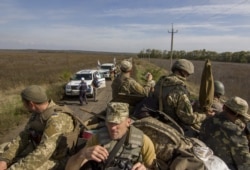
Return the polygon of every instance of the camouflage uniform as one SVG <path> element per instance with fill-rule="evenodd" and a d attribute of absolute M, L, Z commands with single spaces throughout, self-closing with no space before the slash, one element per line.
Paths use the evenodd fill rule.
<path fill-rule="evenodd" d="M 117 97 L 118 93 L 131 94 L 138 95 L 142 95 L 146 97 L 150 88 L 151 87 L 147 86 L 144 87 L 137 82 L 132 78 L 126 74 L 120 74 L 120 75 L 116 77 L 114 81 L 113 81 L 111 85 L 112 89 L 112 96 L 114 100 Z"/>
<path fill-rule="evenodd" d="M 204 141 L 214 152 L 214 154 L 218 156 L 227 164 L 230 169 L 235 170 L 237 169 L 246 170 L 250 169 L 250 157 L 249 148 L 248 144 L 249 142 L 247 138 L 245 129 L 246 125 L 242 119 L 237 119 L 233 122 L 229 120 L 226 110 L 215 116 L 204 121 L 202 125 L 200 135 L 200 139 Z M 234 102 L 240 99 L 236 97 L 237 98 L 232 98 L 227 101 L 224 105 L 236 113 L 240 115 L 240 112 L 236 112 L 243 108 L 241 104 Z M 250 120 L 248 115 L 248 120 Z M 245 109 L 246 111 L 249 109 Z M 247 112 L 244 113 L 247 114 Z"/>
<path fill-rule="evenodd" d="M 9 168 L 11 170 L 32 170 L 59 169 L 63 169 L 66 163 L 66 157 L 67 147 L 61 148 L 57 148 L 59 139 L 63 134 L 67 133 L 72 132 L 74 128 L 73 121 L 72 117 L 65 113 L 59 111 L 55 112 L 54 109 L 57 105 L 51 100 L 47 108 L 42 114 L 33 113 L 24 130 L 20 133 L 18 137 L 13 140 L 10 144 L 8 148 L 1 156 L 1 160 L 7 161 L 8 165 L 12 164 Z M 54 113 L 51 115 L 51 109 Z"/>
<path fill-rule="evenodd" d="M 176 74 L 172 74 L 168 76 L 164 76 L 160 78 L 155 87 L 155 91 L 154 96 L 158 98 L 158 100 L 162 100 L 162 111 L 167 114 L 171 116 L 184 130 L 184 132 L 190 130 L 190 127 L 195 130 L 199 130 L 202 121 L 206 119 L 206 114 L 198 113 L 193 111 L 192 105 L 189 99 L 189 93 L 187 89 L 185 84 L 186 78 L 183 77 Z M 161 90 L 162 87 L 162 92 Z"/>
<path fill-rule="evenodd" d="M 121 66 L 120 68 L 122 72 L 116 77 L 112 83 L 111 88 L 112 86 L 112 95 L 113 99 L 116 99 L 118 95 L 118 93 L 130 94 L 147 96 L 151 87 L 149 83 L 144 86 L 144 87 L 137 82 L 132 78 L 131 79 L 129 71 L 130 72 L 132 68 L 132 63 L 126 60 L 124 60 L 121 62 Z"/>

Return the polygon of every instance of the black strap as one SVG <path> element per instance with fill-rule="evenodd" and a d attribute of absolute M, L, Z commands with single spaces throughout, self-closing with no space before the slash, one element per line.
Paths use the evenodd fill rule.
<path fill-rule="evenodd" d="M 121 147 L 124 143 L 126 139 L 128 132 L 116 143 L 116 144 L 113 148 L 109 155 L 107 160 L 105 164 L 105 167 L 108 167 L 111 162 Z"/>

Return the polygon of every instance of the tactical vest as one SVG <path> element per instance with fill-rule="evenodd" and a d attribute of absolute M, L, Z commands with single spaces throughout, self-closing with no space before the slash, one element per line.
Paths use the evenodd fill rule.
<path fill-rule="evenodd" d="M 59 141 L 56 149 L 52 156 L 53 159 L 59 159 L 66 156 L 67 154 L 71 154 L 75 153 L 75 149 L 80 131 L 81 124 L 79 119 L 73 115 L 72 111 L 69 108 L 61 106 L 56 105 L 49 108 L 43 113 L 46 117 L 46 121 L 42 121 L 39 117 L 40 116 L 34 116 L 33 119 L 31 118 L 32 123 L 30 123 L 29 132 L 30 130 L 30 138 L 35 148 L 40 143 L 41 139 L 41 137 L 45 128 L 47 120 L 53 115 L 57 114 L 57 112 L 62 112 L 67 114 L 71 116 L 73 120 L 74 128 L 72 132 L 66 133 L 62 135 L 59 137 Z"/>
<path fill-rule="evenodd" d="M 185 85 L 181 83 L 175 84 L 174 83 L 170 84 L 169 84 L 165 82 L 169 81 L 167 76 L 163 76 L 156 85 L 155 88 L 155 95 L 158 96 L 158 99 L 155 99 L 159 101 L 159 110 L 164 112 L 174 119 L 175 120 L 179 120 L 178 122 L 181 122 L 177 115 L 176 114 L 176 109 L 175 107 L 170 105 L 170 106 L 165 103 L 167 102 L 164 102 L 168 96 L 172 93 L 176 93 L 175 92 L 181 95 L 185 94 L 188 96 L 190 95 Z"/>
<path fill-rule="evenodd" d="M 135 126 L 130 126 L 129 132 L 126 140 L 122 147 L 119 149 L 114 159 L 111 164 L 112 167 L 114 167 L 118 166 L 120 162 L 126 161 L 127 164 L 129 160 L 131 164 L 134 164 L 142 161 L 141 151 L 143 143 L 143 137 L 144 133 L 140 130 L 134 127 Z M 99 133 L 97 137 L 100 144 L 101 145 L 105 147 L 110 153 L 117 142 L 110 139 L 108 130 L 106 128 L 101 132 L 103 133 Z"/>
<path fill-rule="evenodd" d="M 130 78 L 127 77 L 122 80 L 122 84 L 120 85 L 119 90 L 121 93 L 130 94 L 131 94 L 130 87 Z"/>

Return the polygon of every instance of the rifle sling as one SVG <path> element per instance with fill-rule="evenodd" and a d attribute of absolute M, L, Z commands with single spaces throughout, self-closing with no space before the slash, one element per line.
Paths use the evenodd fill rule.
<path fill-rule="evenodd" d="M 113 148 L 109 155 L 107 160 L 105 164 L 105 167 L 108 167 L 111 162 L 121 147 L 124 143 L 126 139 L 128 132 L 116 143 L 116 144 Z"/>

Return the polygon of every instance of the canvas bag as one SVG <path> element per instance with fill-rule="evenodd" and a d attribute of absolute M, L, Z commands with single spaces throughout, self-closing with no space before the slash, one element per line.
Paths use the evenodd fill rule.
<path fill-rule="evenodd" d="M 150 138 L 154 144 L 157 157 L 157 165 L 156 169 L 164 170 L 169 169 L 189 169 L 204 170 L 205 168 L 203 161 L 196 157 L 192 151 L 193 144 L 192 141 L 184 136 L 175 129 L 167 124 L 164 123 L 154 118 L 150 117 L 146 117 L 136 121 L 132 124 L 136 127 L 142 130 L 146 135 L 150 137 Z"/>

